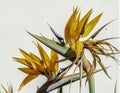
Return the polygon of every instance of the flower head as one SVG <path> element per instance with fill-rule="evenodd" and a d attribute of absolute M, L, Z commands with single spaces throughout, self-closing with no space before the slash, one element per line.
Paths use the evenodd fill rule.
<path fill-rule="evenodd" d="M 18 68 L 18 69 L 27 74 L 29 75 L 22 81 L 22 82 L 19 88 L 19 90 L 21 89 L 28 83 L 32 80 L 39 76 L 39 75 L 43 75 L 47 77 L 48 80 L 50 80 L 54 79 L 58 71 L 58 63 L 56 63 L 58 60 L 58 54 L 52 50 L 51 49 L 51 53 L 50 57 L 49 57 L 42 47 L 41 47 L 39 43 L 36 43 L 38 44 L 34 44 L 37 46 L 39 53 L 41 57 L 39 57 L 32 53 L 28 53 L 21 49 L 20 50 L 20 51 L 24 57 L 25 58 L 20 58 L 14 57 L 13 59 L 18 62 L 21 63 L 27 67 L 22 68 Z"/>
<path fill-rule="evenodd" d="M 73 50 L 76 52 L 76 59 L 78 59 L 81 55 L 82 52 L 84 52 L 84 49 L 88 49 L 91 53 L 93 57 L 93 60 L 92 65 L 89 71 L 88 73 L 87 71 L 88 75 L 87 80 L 89 80 L 94 71 L 96 67 L 96 62 L 98 62 L 101 67 L 108 77 L 110 77 L 107 72 L 103 64 L 99 55 L 102 55 L 107 56 L 112 58 L 116 61 L 117 60 L 114 56 L 113 54 L 117 54 L 120 53 L 118 49 L 111 44 L 106 41 L 107 40 L 112 39 L 112 38 L 100 40 L 93 40 L 93 39 L 104 27 L 110 23 L 110 22 L 106 24 L 93 34 L 88 40 L 84 41 L 80 41 L 80 38 L 84 38 L 88 36 L 93 30 L 97 24 L 102 14 L 103 13 L 101 13 L 90 21 L 89 20 L 90 16 L 92 13 L 92 9 L 89 10 L 81 20 L 80 17 L 80 13 L 78 12 L 78 8 L 76 8 L 73 12 L 65 27 L 65 31 L 64 32 L 66 44 Z"/>
<path fill-rule="evenodd" d="M 92 13 L 92 9 L 90 9 L 86 15 L 81 19 L 80 18 L 80 14 L 78 10 L 78 8 L 76 8 L 73 12 L 68 21 L 65 27 L 65 31 L 64 32 L 66 44 L 67 44 L 74 50 L 75 50 L 77 58 L 78 58 L 82 51 L 84 46 L 84 42 L 83 42 L 78 39 L 82 38 L 87 37 L 92 31 L 98 22 L 102 14 L 102 13 L 100 14 L 90 21 L 89 20 L 90 16 Z"/>
<path fill-rule="evenodd" d="M 102 14 L 103 13 L 101 13 L 90 21 L 89 20 L 90 16 L 92 13 L 92 9 L 89 10 L 85 15 L 86 16 L 82 16 L 84 17 L 80 19 L 80 14 L 77 7 L 73 12 L 68 21 L 65 27 L 65 33 L 64 31 L 65 39 L 65 40 L 67 44 L 70 43 L 74 42 L 80 39 L 81 38 L 87 37 L 92 31 L 97 24 Z"/>

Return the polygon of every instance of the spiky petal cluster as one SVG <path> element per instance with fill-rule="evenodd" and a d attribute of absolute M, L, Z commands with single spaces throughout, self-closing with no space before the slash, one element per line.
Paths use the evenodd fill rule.
<path fill-rule="evenodd" d="M 90 16 L 92 13 L 92 9 L 89 10 L 83 18 L 80 18 L 80 14 L 78 10 L 78 8 L 76 8 L 73 12 L 73 13 L 69 19 L 65 27 L 65 31 L 64 32 L 66 44 L 70 44 L 69 45 L 72 49 L 76 51 L 77 57 L 79 56 L 82 51 L 82 50 L 84 46 L 84 42 L 78 40 L 81 38 L 83 38 L 89 35 L 92 31 L 98 22 L 102 14 L 102 13 L 100 14 L 90 21 L 89 20 Z"/>
<path fill-rule="evenodd" d="M 51 56 L 49 57 L 42 47 L 41 47 L 39 43 L 36 44 L 36 45 L 38 49 L 39 53 L 41 57 L 41 58 L 32 53 L 28 53 L 21 49 L 20 50 L 20 51 L 24 57 L 25 58 L 20 58 L 14 57 L 14 60 L 20 63 L 21 63 L 27 67 L 19 68 L 18 69 L 27 74 L 29 75 L 22 81 L 22 82 L 19 88 L 19 90 L 21 89 L 28 83 L 32 80 L 36 78 L 37 77 L 39 76 L 37 75 L 43 75 L 47 77 L 48 79 L 48 81 L 53 79 L 53 77 L 54 79 L 58 71 L 58 63 L 56 63 L 58 60 L 58 54 L 52 50 L 51 51 Z"/>
<path fill-rule="evenodd" d="M 107 39 L 99 40 L 93 40 L 93 39 L 104 27 L 110 23 L 110 22 L 106 24 L 94 33 L 89 39 L 85 41 L 81 41 L 78 39 L 83 38 L 84 38 L 88 36 L 93 30 L 94 28 L 97 24 L 102 14 L 103 13 L 101 13 L 90 21 L 89 20 L 90 16 L 92 13 L 92 9 L 91 9 L 87 12 L 84 17 L 80 19 L 80 12 L 79 14 L 77 7 L 73 12 L 68 21 L 65 27 L 65 32 L 64 30 L 66 44 L 69 45 L 70 48 L 76 52 L 76 59 L 77 59 L 83 55 L 84 55 L 84 49 L 88 49 L 91 53 L 93 57 L 93 60 L 92 65 L 88 73 L 87 81 L 88 80 L 89 80 L 94 71 L 96 67 L 96 62 L 98 62 L 108 77 L 110 77 L 107 72 L 102 62 L 101 61 L 101 57 L 100 59 L 99 55 L 102 55 L 110 57 L 114 59 L 115 60 L 116 60 L 114 56 L 112 55 L 116 53 L 117 55 L 119 52 L 120 51 L 111 44 L 106 41 L 105 40 Z M 105 49 L 105 47 L 106 45 L 108 49 Z M 83 53 L 81 56 L 82 51 Z M 80 62 L 79 64 L 81 64 Z"/>

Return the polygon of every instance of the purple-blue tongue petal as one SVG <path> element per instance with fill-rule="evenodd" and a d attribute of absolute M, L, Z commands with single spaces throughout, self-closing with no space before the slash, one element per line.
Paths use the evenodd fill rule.
<path fill-rule="evenodd" d="M 57 33 L 50 25 L 49 23 L 48 25 L 53 33 L 62 45 L 65 45 L 64 40 L 64 38 Z"/>

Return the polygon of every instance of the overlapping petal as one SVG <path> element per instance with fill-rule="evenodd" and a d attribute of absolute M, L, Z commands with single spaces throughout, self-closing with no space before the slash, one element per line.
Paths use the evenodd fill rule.
<path fill-rule="evenodd" d="M 50 66 L 51 69 L 55 74 L 58 70 L 58 62 L 57 64 L 58 59 L 58 55 L 55 51 L 51 50 L 51 59 L 50 63 L 51 61 Z"/>
<path fill-rule="evenodd" d="M 89 35 L 94 28 L 97 24 L 99 20 L 102 15 L 102 13 L 100 14 L 93 19 L 87 24 L 86 25 L 84 29 L 84 34 L 79 37 L 83 38 Z"/>
<path fill-rule="evenodd" d="M 65 27 L 65 32 L 64 30 L 66 44 L 70 43 L 72 39 L 73 40 L 75 41 L 77 40 L 81 37 L 79 36 L 84 34 L 84 30 L 90 16 L 92 12 L 92 9 L 89 10 L 87 14 L 86 12 L 86 14 L 80 21 L 80 12 L 79 14 L 77 7 L 73 12 L 73 13 L 69 19 Z"/>
<path fill-rule="evenodd" d="M 80 14 L 78 10 L 78 8 L 76 8 L 73 12 L 67 23 L 65 27 L 65 32 L 64 30 L 66 44 L 70 44 L 75 42 L 81 38 L 85 38 L 86 37 L 90 34 L 97 24 L 99 20 L 102 15 L 102 13 L 97 16 L 90 21 L 89 20 L 92 13 L 93 9 L 91 9 L 84 15 L 82 19 L 80 19 Z"/>
<path fill-rule="evenodd" d="M 92 14 L 93 9 L 91 9 L 84 15 L 86 16 L 82 16 L 84 17 L 79 21 L 78 28 L 76 31 L 78 36 L 78 40 L 80 37 L 80 35 L 83 35 L 85 30 L 85 27 L 89 19 L 91 14 Z"/>
<path fill-rule="evenodd" d="M 40 55 L 42 59 L 42 60 L 46 67 L 49 67 L 50 62 L 50 58 L 49 57 L 42 47 L 40 46 L 41 45 L 37 43 L 36 45 L 38 49 Z"/>
<path fill-rule="evenodd" d="M 76 8 L 73 12 L 73 13 L 69 19 L 65 27 L 65 32 L 64 32 L 66 44 L 68 44 L 70 41 L 72 36 L 70 35 L 73 35 L 75 30 L 76 30 L 77 22 L 77 18 L 76 20 L 78 13 L 78 9 Z"/>

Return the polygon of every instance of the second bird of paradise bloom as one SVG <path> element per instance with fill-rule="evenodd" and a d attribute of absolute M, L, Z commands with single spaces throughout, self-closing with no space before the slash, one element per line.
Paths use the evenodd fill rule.
<path fill-rule="evenodd" d="M 56 78 L 56 77 L 58 70 L 58 63 L 56 63 L 58 60 L 58 54 L 52 50 L 51 49 L 51 53 L 50 58 L 45 51 L 38 42 L 37 44 L 35 44 L 37 47 L 40 55 L 39 57 L 32 53 L 28 53 L 21 49 L 20 50 L 20 51 L 24 57 L 24 58 L 13 57 L 14 60 L 26 66 L 27 67 L 17 68 L 26 74 L 28 74 L 26 78 L 24 79 L 20 85 L 18 90 L 20 90 L 28 83 L 32 80 L 39 76 L 39 75 L 43 75 L 47 77 L 48 81 L 50 81 Z"/>

